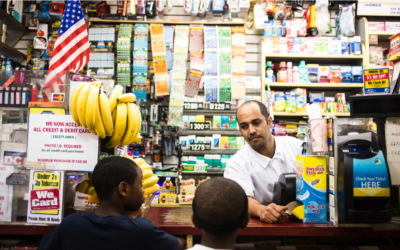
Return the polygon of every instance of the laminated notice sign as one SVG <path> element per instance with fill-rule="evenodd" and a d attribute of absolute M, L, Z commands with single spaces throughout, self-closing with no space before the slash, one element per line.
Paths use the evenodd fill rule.
<path fill-rule="evenodd" d="M 390 89 L 389 72 L 389 68 L 385 68 L 381 69 L 370 69 L 364 70 L 364 90 L 366 95 L 371 94 L 390 94 Z"/>
<path fill-rule="evenodd" d="M 80 126 L 78 128 L 71 115 L 50 115 L 30 114 L 28 130 L 28 142 L 27 161 L 36 162 L 45 162 L 47 166 L 51 166 L 58 170 L 93 171 L 94 168 L 98 161 L 98 143 L 99 137 L 93 134 L 87 129 Z"/>
<path fill-rule="evenodd" d="M 27 219 L 27 223 L 34 223 L 57 224 L 61 223 L 63 208 L 63 201 L 64 179 L 64 171 L 54 171 L 30 170 L 29 197 Z"/>

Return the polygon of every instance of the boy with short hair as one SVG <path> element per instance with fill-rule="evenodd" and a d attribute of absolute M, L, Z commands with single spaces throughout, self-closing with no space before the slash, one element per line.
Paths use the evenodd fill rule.
<path fill-rule="evenodd" d="M 100 161 L 95 167 L 92 178 L 93 184 L 99 199 L 99 207 L 95 212 L 89 213 L 77 213 L 67 216 L 57 228 L 51 233 L 45 236 L 41 242 L 40 250 L 56 249 L 69 250 L 88 250 L 133 249 L 137 250 L 146 249 L 185 249 L 186 243 L 183 239 L 179 239 L 164 232 L 153 224 L 150 220 L 140 217 L 132 218 L 125 213 L 139 210 L 144 200 L 142 184 L 142 170 L 132 161 L 122 157 L 109 157 Z"/>
<path fill-rule="evenodd" d="M 196 190 L 192 206 L 193 211 L 192 218 L 194 225 L 202 230 L 202 239 L 200 245 L 195 245 L 191 250 L 233 249 L 234 249 L 237 235 L 240 229 L 244 229 L 247 225 L 249 220 L 248 205 L 248 200 L 246 195 L 242 188 L 234 181 L 220 177 L 213 178 L 201 184 Z"/>

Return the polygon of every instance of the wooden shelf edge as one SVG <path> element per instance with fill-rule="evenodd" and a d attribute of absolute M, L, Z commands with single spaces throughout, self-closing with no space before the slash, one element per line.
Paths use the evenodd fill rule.
<path fill-rule="evenodd" d="M 375 35 L 390 36 L 397 35 L 395 34 L 400 33 L 400 31 L 369 31 L 369 35 Z"/>
<path fill-rule="evenodd" d="M 301 58 L 317 58 L 322 59 L 320 58 L 325 58 L 334 59 L 332 58 L 339 59 L 364 59 L 364 56 L 362 55 L 341 55 L 321 54 L 286 54 L 275 53 L 271 54 L 265 54 L 265 57 L 282 57 Z"/>
<path fill-rule="evenodd" d="M 12 23 L 18 26 L 19 29 L 24 30 L 24 33 L 27 30 L 26 27 L 12 16 L 7 13 L 7 12 L 0 8 L 0 16 L 4 18 L 0 18 L 0 20 L 9 20 L 5 23 L 9 25 L 11 23 Z M 7 26 L 7 30 L 10 29 L 10 30 L 16 27 Z"/>
<path fill-rule="evenodd" d="M 5 55 L 11 57 L 18 57 L 24 59 L 28 58 L 26 57 L 28 56 L 22 53 L 16 49 L 4 43 L 0 42 L 0 50 L 2 46 L 3 47 L 7 50 L 10 50 L 11 52 L 12 53 L 1 52 Z M 14 54 L 16 56 L 11 56 Z"/>
<path fill-rule="evenodd" d="M 159 24 L 196 24 L 215 25 L 245 25 L 245 22 L 207 22 L 187 21 L 150 21 L 130 20 L 115 20 L 97 19 L 88 19 L 89 23 L 132 23 L 132 24 L 136 23 L 140 23 Z"/>
<path fill-rule="evenodd" d="M 363 88 L 364 86 L 364 84 L 354 83 L 355 84 L 345 83 L 300 83 L 297 84 L 293 83 L 272 83 L 271 82 L 270 87 L 309 87 L 328 88 Z"/>

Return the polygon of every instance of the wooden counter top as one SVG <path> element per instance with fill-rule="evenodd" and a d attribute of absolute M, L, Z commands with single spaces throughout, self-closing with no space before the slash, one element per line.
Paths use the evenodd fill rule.
<path fill-rule="evenodd" d="M 305 224 L 292 219 L 287 220 L 281 223 L 273 224 L 263 223 L 252 217 L 246 229 L 240 230 L 239 235 L 268 236 L 325 236 L 358 237 L 400 237 L 400 230 L 394 230 L 374 231 L 372 227 L 368 225 L 354 225 L 346 227 L 342 227 L 336 228 L 327 224 Z M 171 235 L 201 235 L 201 230 L 195 228 L 191 221 L 192 207 L 151 207 L 145 217 L 151 220 L 157 226 Z M 7 235 L 44 235 L 49 233 L 55 229 L 55 225 L 49 225 L 39 224 L 41 225 L 22 223 L 0 223 L 0 234 Z"/>
<path fill-rule="evenodd" d="M 247 235 L 286 236 L 349 236 L 353 237 L 384 236 L 400 236 L 400 230 L 380 231 L 373 231 L 373 227 L 366 225 L 355 225 L 351 227 L 342 227 L 336 228 L 327 224 L 305 224 L 295 220 L 290 219 L 281 223 L 273 224 L 269 224 L 261 222 L 257 219 L 251 218 L 251 219 L 246 229 L 240 230 L 239 235 Z M 181 207 L 177 208 L 163 207 L 151 207 L 145 218 L 150 219 L 154 224 L 170 234 L 177 235 L 201 235 L 201 230 L 195 228 L 191 221 L 191 217 L 192 211 L 191 207 Z"/>

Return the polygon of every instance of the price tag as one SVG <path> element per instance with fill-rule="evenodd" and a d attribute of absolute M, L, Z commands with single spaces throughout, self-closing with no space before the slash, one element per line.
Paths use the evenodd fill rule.
<path fill-rule="evenodd" d="M 209 103 L 208 109 L 213 110 L 229 110 L 231 109 L 230 104 L 231 103 Z"/>
<path fill-rule="evenodd" d="M 192 130 L 210 130 L 210 123 L 206 122 L 205 123 L 199 122 L 191 122 L 189 128 Z"/>
<path fill-rule="evenodd" d="M 185 102 L 184 105 L 184 109 L 187 110 L 198 110 L 198 109 L 202 110 L 203 108 L 203 103 L 199 102 Z"/>
<path fill-rule="evenodd" d="M 194 144 L 190 144 L 190 150 L 193 151 L 202 151 L 211 150 L 211 143 L 192 143 Z"/>
<path fill-rule="evenodd" d="M 194 165 L 194 172 L 207 172 L 207 165 Z"/>

